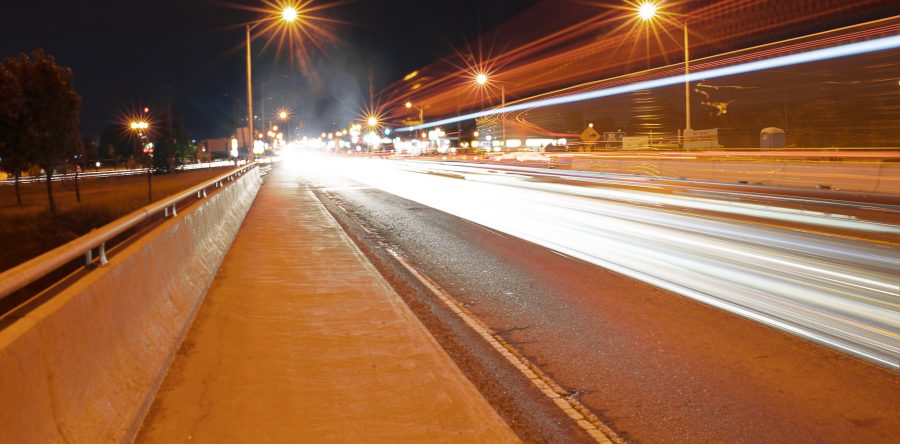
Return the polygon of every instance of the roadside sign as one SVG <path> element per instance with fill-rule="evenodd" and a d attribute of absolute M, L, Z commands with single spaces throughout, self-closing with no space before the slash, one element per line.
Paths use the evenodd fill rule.
<path fill-rule="evenodd" d="M 597 131 L 590 127 L 587 127 L 580 135 L 580 140 L 587 142 L 595 142 L 600 139 L 600 135 Z"/>

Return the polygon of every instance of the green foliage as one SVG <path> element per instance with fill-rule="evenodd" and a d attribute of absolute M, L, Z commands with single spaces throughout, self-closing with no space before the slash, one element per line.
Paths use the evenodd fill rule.
<path fill-rule="evenodd" d="M 15 151 L 29 163 L 36 164 L 46 172 L 47 178 L 46 182 L 50 211 L 55 215 L 56 207 L 52 190 L 52 177 L 54 170 L 62 166 L 78 152 L 81 142 L 78 130 L 78 109 L 82 98 L 74 91 L 71 70 L 56 65 L 54 58 L 39 50 L 13 58 L 6 58 L 2 63 L 3 96 L 9 94 L 11 99 L 1 98 L 0 109 L 8 99 L 12 106 L 12 111 L 4 111 L 4 120 L 9 119 L 2 130 L 7 151 Z"/>
<path fill-rule="evenodd" d="M 25 106 L 26 100 L 16 74 L 3 63 L 0 67 L 0 168 L 16 178 L 16 192 L 17 202 L 20 206 L 22 203 L 18 180 L 22 172 L 28 169 L 30 156 L 28 150 L 31 146 L 26 139 L 27 133 L 21 130 L 26 123 Z"/>
<path fill-rule="evenodd" d="M 126 133 L 122 124 L 118 124 L 105 127 L 101 135 L 98 148 L 98 156 L 102 159 L 112 159 L 127 158 L 135 154 L 138 144 L 133 134 Z"/>
<path fill-rule="evenodd" d="M 175 160 L 178 165 L 183 165 L 190 162 L 196 158 L 197 150 L 197 146 L 190 143 L 185 138 L 176 142 L 174 146 L 174 154 Z"/>
<path fill-rule="evenodd" d="M 82 160 L 86 161 L 99 159 L 99 148 L 92 138 L 87 136 L 83 136 L 81 140 L 81 152 Z"/>

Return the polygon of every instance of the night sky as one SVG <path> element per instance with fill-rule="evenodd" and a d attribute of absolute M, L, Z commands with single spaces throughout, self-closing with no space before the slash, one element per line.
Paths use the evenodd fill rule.
<path fill-rule="evenodd" d="M 58 64 L 73 68 L 76 88 L 83 98 L 81 117 L 83 133 L 97 137 L 105 126 L 121 122 L 123 114 L 142 105 L 163 106 L 171 96 L 173 113 L 196 139 L 227 134 L 237 99 L 241 110 L 245 109 L 243 29 L 229 27 L 255 19 L 257 14 L 228 7 L 225 2 L 208 0 L 158 0 L 150 1 L 106 0 L 64 1 L 31 0 L 4 3 L 0 17 L 0 57 L 9 57 L 41 47 L 56 57 Z M 533 5 L 537 0 L 458 0 L 448 1 L 412 0 L 359 0 L 330 9 L 326 16 L 351 23 L 335 28 L 344 44 L 330 44 L 325 52 L 310 52 L 310 70 L 304 74 L 285 54 L 278 58 L 272 48 L 261 54 L 262 41 L 255 42 L 254 79 L 258 96 L 260 83 L 267 81 L 267 108 L 290 107 L 311 132 L 335 120 L 340 126 L 360 112 L 368 101 L 370 82 L 376 92 L 411 71 L 450 53 L 454 48 Z M 258 6 L 262 3 L 254 0 L 233 0 L 237 3 Z"/>

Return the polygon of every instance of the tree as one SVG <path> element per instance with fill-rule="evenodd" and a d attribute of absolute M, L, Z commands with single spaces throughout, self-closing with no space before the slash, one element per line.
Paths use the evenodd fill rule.
<path fill-rule="evenodd" d="M 81 141 L 82 151 L 81 155 L 82 163 L 91 161 L 100 160 L 99 148 L 95 142 L 94 139 L 88 136 L 82 136 Z"/>
<path fill-rule="evenodd" d="M 134 135 L 126 132 L 123 128 L 123 124 L 116 124 L 105 127 L 101 135 L 99 142 L 99 159 L 105 158 L 110 159 L 127 158 L 133 155 L 135 147 Z"/>
<path fill-rule="evenodd" d="M 31 146 L 27 139 L 27 135 L 25 121 L 25 98 L 15 73 L 9 69 L 5 61 L 0 66 L 0 169 L 14 176 L 14 180 L 17 204 L 22 204 L 19 182 L 22 172 L 28 169 L 30 156 L 28 152 Z"/>
<path fill-rule="evenodd" d="M 84 170 L 85 162 L 96 157 L 97 147 L 91 138 L 86 136 L 81 136 L 76 147 L 74 158 L 73 167 L 75 174 L 75 178 L 74 182 L 77 202 L 81 202 L 79 179 L 79 173 Z"/>
<path fill-rule="evenodd" d="M 46 175 L 46 183 L 50 212 L 55 215 L 56 207 L 52 187 L 52 178 L 55 170 L 77 152 L 80 144 L 80 136 L 78 130 L 78 110 L 81 98 L 74 90 L 71 69 L 58 66 L 53 58 L 38 48 L 29 55 L 23 54 L 14 59 L 6 59 L 3 63 L 16 79 L 25 100 L 20 122 L 26 124 L 20 128 L 27 134 L 21 142 L 29 144 L 32 148 L 27 150 L 33 162 L 43 169 Z"/>

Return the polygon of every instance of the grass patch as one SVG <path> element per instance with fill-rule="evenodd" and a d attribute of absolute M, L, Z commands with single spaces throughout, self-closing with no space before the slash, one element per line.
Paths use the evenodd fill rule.
<path fill-rule="evenodd" d="M 90 177 L 79 180 L 82 202 L 77 202 L 73 181 L 54 182 L 53 187 L 59 213 L 54 216 L 49 213 L 45 182 L 21 185 L 23 205 L 17 205 L 14 186 L 0 186 L 0 265 L 0 271 L 6 270 L 76 238 L 140 208 L 147 205 L 147 177 L 136 176 L 98 178 Z M 153 176 L 153 200 L 159 200 L 227 172 L 229 167 L 187 171 Z"/>

